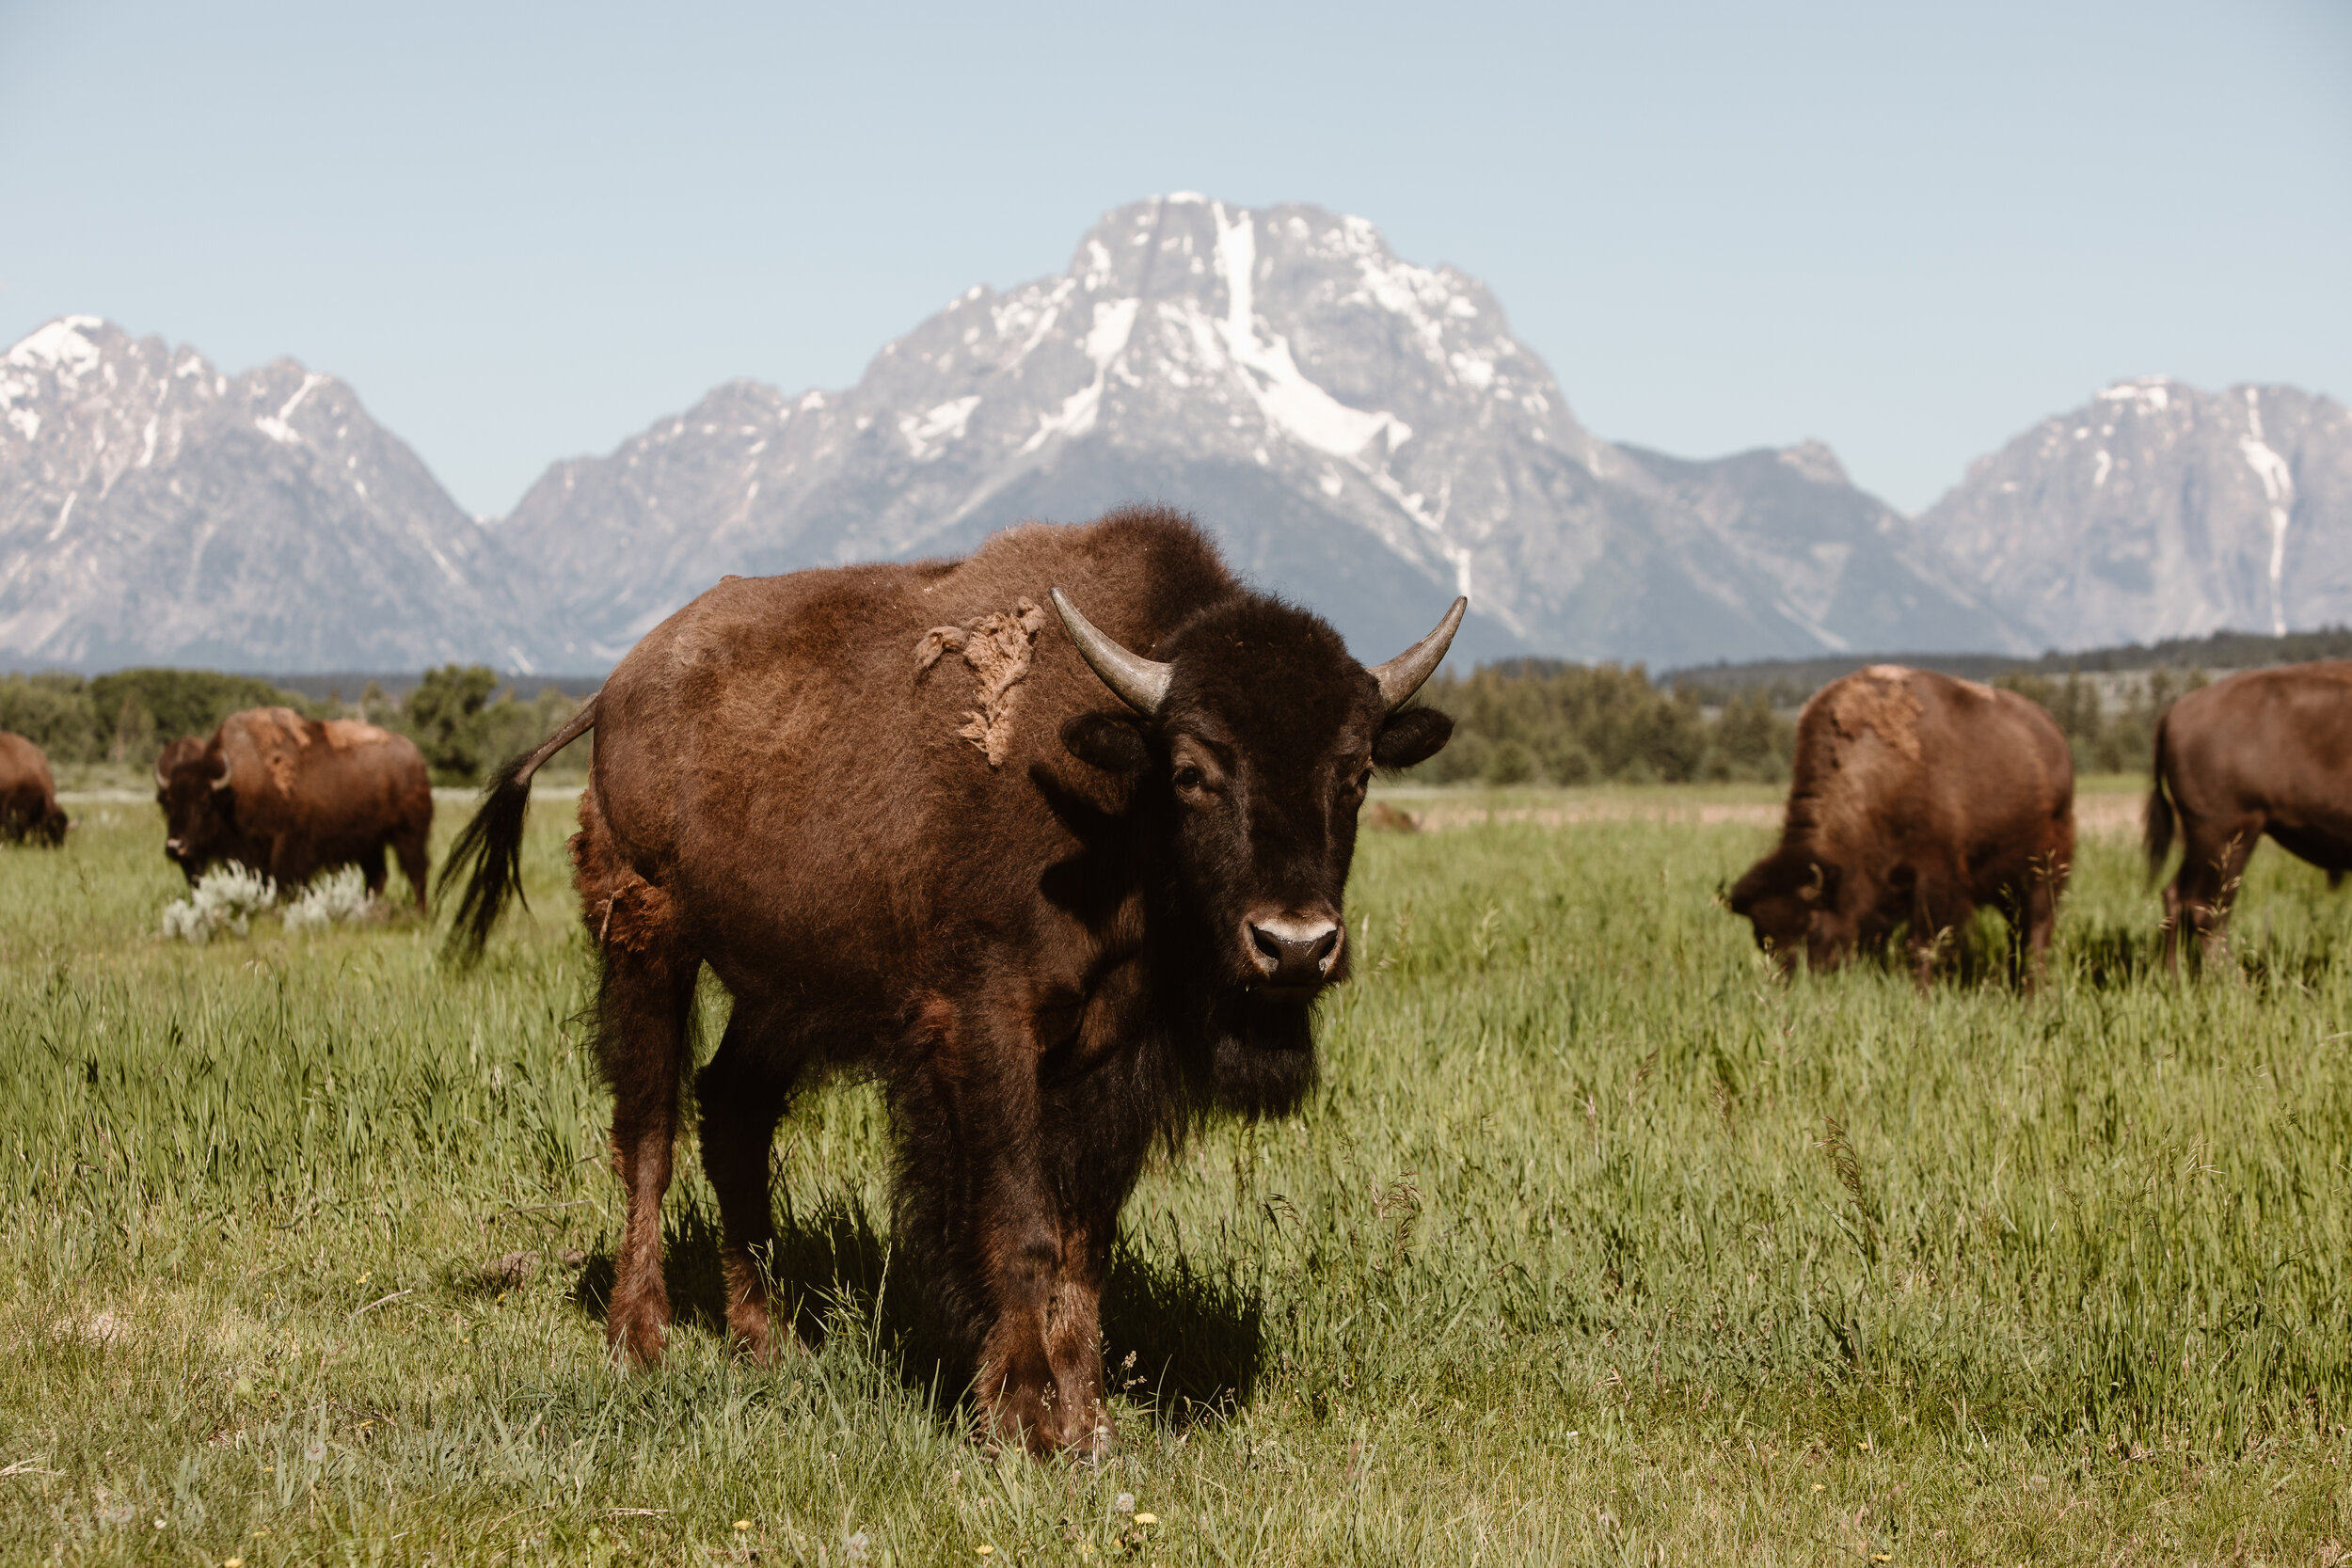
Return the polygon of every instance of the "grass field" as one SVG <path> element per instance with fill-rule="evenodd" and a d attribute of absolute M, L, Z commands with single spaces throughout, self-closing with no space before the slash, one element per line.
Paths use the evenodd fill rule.
<path fill-rule="evenodd" d="M 1715 895 L 1770 836 L 1740 814 L 1769 790 L 1561 793 L 1498 802 L 1453 796 L 1447 832 L 1366 837 L 1350 899 L 1359 977 L 1326 1006 L 1324 1086 L 1295 1120 L 1215 1130 L 1148 1178 L 1131 1204 L 1106 1312 L 1121 1448 L 1099 1469 L 990 1457 L 969 1442 L 938 1370 L 899 1348 L 874 1092 L 847 1084 L 810 1096 L 777 1142 L 782 1259 L 812 1352 L 764 1370 L 731 1358 L 719 1334 L 713 1210 L 691 1149 L 667 1214 L 678 1328 L 660 1371 L 625 1377 L 605 1366 L 599 1304 L 622 1205 L 601 1160 L 604 1102 L 576 1048 L 591 968 L 562 877 L 566 800 L 538 801 L 527 851 L 531 914 L 510 921 L 476 975 L 445 974 L 413 924 L 167 945 L 159 912 L 180 892 L 151 806 L 92 802 L 63 852 L 0 851 L 0 1560 L 218 1562 L 1938 1562 L 2338 1561 L 2352 1527 L 2352 902 L 2272 847 L 2255 858 L 2228 973 L 2185 987 L 2151 973 L 2156 909 L 2124 837 L 2087 838 L 2043 993 L 1958 978 L 1924 996 L 1884 969 L 1775 984 Z"/>

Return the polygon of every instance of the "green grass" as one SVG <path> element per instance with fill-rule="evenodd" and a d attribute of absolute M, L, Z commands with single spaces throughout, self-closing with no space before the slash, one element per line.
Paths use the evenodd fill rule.
<path fill-rule="evenodd" d="M 591 968 L 563 879 L 564 800 L 539 800 L 527 850 L 529 898 L 474 976 L 450 976 L 415 925 L 167 946 L 159 911 L 182 892 L 150 806 L 92 803 L 63 852 L 0 849 L 0 1561 L 852 1561 L 844 1538 L 864 1532 L 872 1562 L 990 1561 L 2335 1561 L 2352 1537 L 2352 903 L 2272 847 L 2255 859 L 2229 973 L 2185 987 L 2151 973 L 2156 908 L 2123 838 L 2086 840 L 2044 993 L 1954 979 L 1924 995 L 1885 969 L 1775 984 L 1714 894 L 1770 837 L 1753 823 L 1613 821 L 1557 829 L 1513 821 L 1365 841 L 1350 902 L 1359 976 L 1327 1006 L 1324 1086 L 1296 1119 L 1212 1131 L 1147 1179 L 1129 1206 L 1106 1316 L 1122 1446 L 1100 1469 L 990 1457 L 969 1442 L 939 1371 L 900 1348 L 882 1180 L 885 1124 L 872 1090 L 841 1085 L 806 1099 L 776 1145 L 783 1267 L 814 1350 L 764 1371 L 731 1357 L 718 1331 L 713 1208 L 690 1148 L 667 1214 L 677 1330 L 660 1371 L 622 1376 L 604 1364 L 599 1304 L 622 1205 L 601 1160 L 605 1101 L 576 1048 Z M 1732 788 L 1574 793 L 1585 804 L 1770 800 Z"/>

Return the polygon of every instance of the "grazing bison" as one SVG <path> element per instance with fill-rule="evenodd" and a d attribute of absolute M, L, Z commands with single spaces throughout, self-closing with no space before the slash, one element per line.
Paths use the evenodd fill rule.
<path fill-rule="evenodd" d="M 52 772 L 44 753 L 28 737 L 0 731 L 0 838 L 44 841 L 53 847 L 63 843 L 69 824 L 66 815 L 57 804 Z"/>
<path fill-rule="evenodd" d="M 2181 698 L 2160 718 L 2154 736 L 2152 788 L 2145 813 L 2145 843 L 2152 879 L 2161 875 L 2174 840 L 2176 809 L 2184 849 L 2180 869 L 2166 894 L 2166 964 L 2177 967 L 2179 934 L 2195 932 L 2204 951 L 2218 951 L 2238 881 L 2258 839 L 2266 834 L 2290 852 L 2326 871 L 2332 888 L 2352 866 L 2352 661 L 2323 661 L 2241 673 Z"/>
<path fill-rule="evenodd" d="M 1132 509 L 1083 527 L 1022 526 L 961 561 L 850 567 L 720 583 L 645 636 L 569 724 L 501 771 L 442 874 L 472 863 L 453 941 L 476 954 L 515 879 L 529 778 L 548 757 L 593 725 L 597 745 L 571 849 L 584 926 L 603 958 L 593 1035 L 614 1098 L 612 1149 L 629 1203 L 609 1309 L 609 1339 L 627 1359 L 657 1358 L 668 1325 L 658 1209 L 669 1180 L 696 973 L 707 962 L 734 998 L 723 1038 L 695 1081 L 704 1164 L 720 1203 L 729 1328 L 740 1345 L 766 1357 L 774 1330 L 763 1271 L 772 1244 L 770 1145 L 792 1092 L 826 1069 L 859 1069 L 882 1084 L 897 1141 L 896 1235 L 966 1364 L 988 1432 L 1041 1452 L 1107 1442 L 1098 1308 L 1120 1212 L 1150 1149 L 1214 1110 L 1257 1117 L 1294 1109 L 1314 1079 L 1313 1001 L 1349 970 L 1342 900 L 1368 780 L 1436 753 L 1452 730 L 1440 712 L 1402 706 L 1441 660 L 1465 606 L 1389 664 L 1365 669 L 1320 618 L 1237 584 L 1202 533 L 1177 514 Z"/>
<path fill-rule="evenodd" d="M 1814 969 L 1835 968 L 1858 946 L 1878 952 L 1898 925 L 1907 924 L 1909 952 L 1922 984 L 1931 974 L 1945 937 L 1990 902 L 2006 913 L 2019 971 L 2030 981 L 2042 972 L 2074 846 L 2072 758 L 2067 742 L 2046 711 L 2020 695 L 1928 672 L 1880 664 L 1836 681 L 1816 694 L 1799 717 L 1791 789 L 1780 846 L 1742 876 L 1730 894 L 1730 909 L 1753 922 L 1756 940 L 1787 968 L 1802 946 Z"/>
<path fill-rule="evenodd" d="M 308 720 L 282 706 L 232 713 L 208 740 L 186 737 L 167 745 L 155 768 L 156 795 L 167 819 L 166 851 L 192 881 L 214 862 L 236 862 L 291 889 L 337 865 L 358 864 L 372 894 L 381 894 L 387 879 L 386 848 L 396 856 L 421 913 L 426 906 L 427 847 L 433 806 L 425 763 L 409 739 L 360 721 Z"/>

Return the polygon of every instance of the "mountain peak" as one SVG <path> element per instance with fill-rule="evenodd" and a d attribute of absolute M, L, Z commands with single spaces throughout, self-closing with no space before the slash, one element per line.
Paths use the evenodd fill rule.
<path fill-rule="evenodd" d="M 1851 481 L 1839 459 L 1827 444 L 1818 439 L 1808 438 L 1776 453 L 1778 460 L 1799 475 L 1818 484 L 1847 487 Z"/>

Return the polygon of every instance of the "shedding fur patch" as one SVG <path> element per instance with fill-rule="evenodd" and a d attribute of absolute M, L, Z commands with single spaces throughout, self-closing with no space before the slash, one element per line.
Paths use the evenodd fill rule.
<path fill-rule="evenodd" d="M 581 808 L 582 829 L 568 841 L 583 923 L 601 951 L 617 950 L 639 955 L 667 950 L 675 914 L 669 895 L 612 855 L 592 800 L 584 796 Z"/>
<path fill-rule="evenodd" d="M 339 752 L 374 745 L 389 739 L 389 733 L 379 727 L 358 721 L 331 720 L 325 722 L 326 737 L 330 748 Z"/>
<path fill-rule="evenodd" d="M 1916 762 L 1922 754 L 1917 724 L 1923 713 L 1922 705 L 1905 679 L 1909 672 L 1898 666 L 1876 665 L 1836 684 L 1831 715 L 1841 736 L 1856 739 L 1866 731 L 1872 731 L 1909 760 Z"/>
<path fill-rule="evenodd" d="M 976 676 L 978 707 L 966 714 L 966 722 L 956 732 L 980 749 L 992 768 L 1000 767 L 1009 748 L 1020 686 L 1031 668 L 1035 641 L 1048 621 L 1045 613 L 1034 601 L 1023 596 L 1012 610 L 994 612 L 961 625 L 934 627 L 924 634 L 915 650 L 917 678 L 930 670 L 946 651 L 957 651 Z"/>
<path fill-rule="evenodd" d="M 231 781 L 266 776 L 282 796 L 293 795 L 299 754 L 311 740 L 302 719 L 288 708 L 272 707 L 254 710 L 239 717 L 241 721 L 224 726 L 221 737 L 223 753 L 230 764 Z"/>

